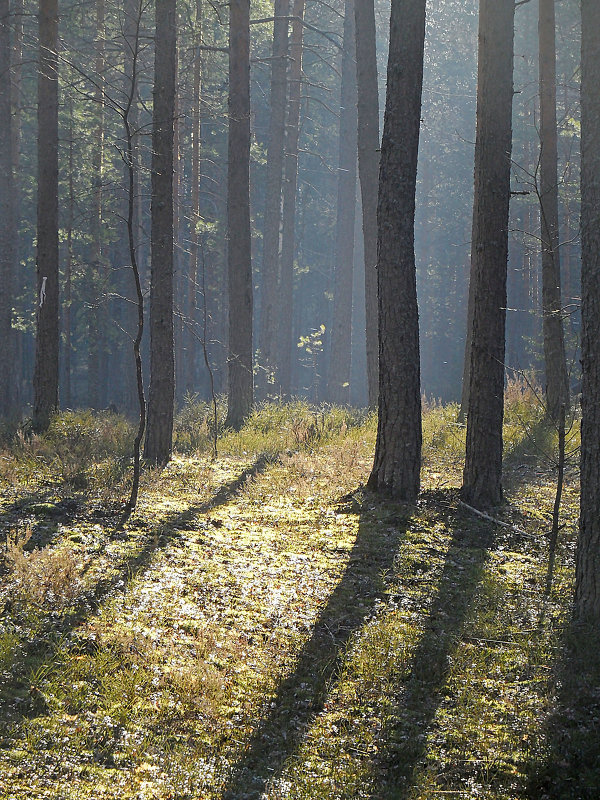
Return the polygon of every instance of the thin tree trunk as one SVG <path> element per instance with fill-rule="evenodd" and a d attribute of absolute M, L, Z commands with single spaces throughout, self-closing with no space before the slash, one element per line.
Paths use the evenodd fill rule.
<path fill-rule="evenodd" d="M 290 60 L 288 111 L 285 146 L 283 201 L 282 242 L 279 304 L 278 373 L 280 390 L 283 398 L 289 398 L 291 390 L 291 366 L 293 342 L 293 311 L 294 303 L 293 286 L 295 243 L 295 227 L 298 166 L 299 121 L 300 117 L 302 69 L 304 0 L 294 0 L 290 44 Z"/>
<path fill-rule="evenodd" d="M 379 162 L 379 108 L 374 0 L 355 0 L 357 78 L 358 146 L 358 164 L 362 203 L 365 270 L 367 377 L 370 408 L 377 408 L 378 380 L 378 314 L 377 283 L 377 217 Z"/>
<path fill-rule="evenodd" d="M 71 359 L 72 343 L 72 317 L 71 313 L 72 297 L 73 234 L 75 197 L 74 188 L 74 154 L 73 101 L 71 96 L 69 102 L 69 156 L 68 195 L 67 218 L 66 222 L 67 232 L 63 306 L 62 321 L 64 339 L 63 346 L 63 376 L 62 401 L 67 409 L 72 407 Z"/>
<path fill-rule="evenodd" d="M 368 489 L 388 494 L 401 501 L 412 502 L 418 497 L 420 482 L 421 445 L 422 441 L 418 317 L 414 241 L 415 201 L 422 93 L 426 0 L 392 0 L 386 104 L 381 156 L 378 216 L 379 374 L 379 417 L 374 465 L 368 483 Z"/>
<path fill-rule="evenodd" d="M 176 0 L 156 0 L 156 21 L 151 190 L 151 233 L 150 358 L 150 380 L 147 424 L 144 457 L 155 464 L 165 464 L 171 457 L 175 388 L 173 304 L 173 235 L 174 231 L 173 206 L 174 113 L 176 88 Z"/>
<path fill-rule="evenodd" d="M 580 526 L 576 560 L 575 600 L 574 609 L 576 617 L 593 622 L 597 628 L 600 618 L 600 480 L 598 466 L 600 462 L 600 95 L 598 91 L 600 84 L 600 0 L 581 0 L 582 21 L 581 128 L 581 225 L 582 247 L 582 398 Z"/>
<path fill-rule="evenodd" d="M 350 396 L 352 305 L 352 282 L 354 255 L 354 234 L 356 203 L 357 143 L 357 114 L 356 53 L 354 0 L 346 0 L 345 6 L 340 113 L 335 265 L 334 270 L 333 317 L 328 383 L 329 396 L 334 403 L 348 404 Z"/>
<path fill-rule="evenodd" d="M 479 22 L 479 54 L 477 104 L 477 127 L 475 151 L 475 187 L 471 260 L 472 326 L 466 456 L 463 480 L 463 494 L 466 502 L 478 508 L 499 504 L 502 499 L 502 428 L 503 420 L 506 294 L 512 129 L 514 0 L 481 0 Z"/>
<path fill-rule="evenodd" d="M 281 200 L 283 169 L 287 81 L 289 0 L 275 0 L 272 61 L 271 62 L 270 114 L 266 180 L 263 245 L 263 264 L 261 280 L 261 308 L 259 345 L 263 370 L 260 374 L 259 385 L 263 395 L 267 394 L 274 371 L 276 329 L 278 318 L 279 254 L 281 217 Z"/>
<path fill-rule="evenodd" d="M 12 416 L 16 410 L 16 386 L 17 374 L 15 368 L 15 339 L 12 328 L 12 310 L 16 272 L 16 251 L 17 225 L 13 207 L 14 183 L 12 149 L 13 137 L 12 128 L 11 91 L 2 90 L 0 94 L 0 287 L 0 370 L 0 416 Z M 0 0 L 0 85 L 6 87 L 10 86 L 11 74 L 11 52 L 9 28 L 10 18 L 9 0 Z"/>
<path fill-rule="evenodd" d="M 229 297 L 228 408 L 226 426 L 239 429 L 250 412 L 253 404 L 253 374 L 252 315 L 253 311 L 249 190 L 250 138 L 250 39 L 249 34 L 250 0 L 231 0 L 230 7 L 229 50 L 229 117 L 227 202 L 228 214 L 228 279 Z"/>
<path fill-rule="evenodd" d="M 58 0 L 40 0 L 39 7 L 38 123 L 38 176 L 36 268 L 37 278 L 36 347 L 35 356 L 33 426 L 36 431 L 43 431 L 49 426 L 51 416 L 58 408 L 59 336 L 59 300 L 58 183 Z"/>
<path fill-rule="evenodd" d="M 539 0 L 539 72 L 540 94 L 540 188 L 539 193 L 541 228 L 542 292 L 544 352 L 546 379 L 546 400 L 548 417 L 557 424 L 561 407 L 568 406 L 569 398 L 568 375 L 566 361 L 562 312 L 559 239 L 556 90 L 555 0 Z"/>

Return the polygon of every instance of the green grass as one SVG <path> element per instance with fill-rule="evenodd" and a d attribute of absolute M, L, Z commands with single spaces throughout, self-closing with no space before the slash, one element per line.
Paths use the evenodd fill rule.
<path fill-rule="evenodd" d="M 507 397 L 507 504 L 496 513 L 509 527 L 499 527 L 474 517 L 457 502 L 465 428 L 456 423 L 456 407 L 424 406 L 423 495 L 414 508 L 379 500 L 362 489 L 370 470 L 376 420 L 365 413 L 297 404 L 259 408 L 239 433 L 219 430 L 218 459 L 212 459 L 210 409 L 191 399 L 178 419 L 175 458 L 165 469 L 144 471 L 140 503 L 122 536 L 114 531 L 126 491 L 130 429 L 121 418 L 83 414 L 58 417 L 45 437 L 17 437 L 3 446 L 1 529 L 6 537 L 0 588 L 0 798 L 137 798 L 348 800 L 431 800 L 435 798 L 593 798 L 600 781 L 598 726 L 598 674 L 589 632 L 568 630 L 577 512 L 576 470 L 568 469 L 556 570 L 551 595 L 545 598 L 548 520 L 553 500 L 553 433 L 541 427 L 539 411 L 521 389 Z M 74 485 L 73 475 L 85 475 L 86 489 Z"/>

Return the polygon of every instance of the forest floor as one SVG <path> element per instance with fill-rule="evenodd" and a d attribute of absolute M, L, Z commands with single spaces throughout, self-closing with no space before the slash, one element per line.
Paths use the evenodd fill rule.
<path fill-rule="evenodd" d="M 556 486 L 555 441 L 526 387 L 514 388 L 507 400 L 505 477 L 506 503 L 493 514 L 503 525 L 479 518 L 458 502 L 465 429 L 455 422 L 456 408 L 431 405 L 424 410 L 423 496 L 414 507 L 386 501 L 365 492 L 375 438 L 374 418 L 338 409 L 314 411 L 302 404 L 258 410 L 239 434 L 222 433 L 216 460 L 210 452 L 208 411 L 192 405 L 179 417 L 174 460 L 163 470 L 145 470 L 138 508 L 122 533 L 116 529 L 127 487 L 131 432 L 122 420 L 107 415 L 62 414 L 44 437 L 17 435 L 0 450 L 0 533 L 4 542 L 0 587 L 0 798 L 259 800 L 392 800 L 554 798 L 583 800 L 600 797 L 600 648 L 569 625 L 578 508 L 576 455 L 568 461 L 556 563 L 550 591 L 546 592 L 550 519 Z M 571 452 L 578 446 L 576 425 L 568 436 Z"/>

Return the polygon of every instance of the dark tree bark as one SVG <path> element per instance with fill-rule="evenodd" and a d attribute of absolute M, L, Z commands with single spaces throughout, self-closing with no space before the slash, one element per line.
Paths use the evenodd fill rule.
<path fill-rule="evenodd" d="M 301 98 L 303 39 L 304 0 L 294 0 L 292 13 L 293 19 L 291 27 L 290 50 L 291 64 L 289 78 L 288 110 L 285 147 L 283 202 L 281 269 L 280 276 L 278 342 L 278 373 L 280 390 L 283 397 L 289 398 L 291 390 L 291 366 L 293 342 L 293 272 L 295 248 L 296 197 L 297 191 L 299 127 Z"/>
<path fill-rule="evenodd" d="M 151 193 L 151 268 L 150 323 L 151 350 L 148 413 L 144 457 L 153 463 L 164 464 L 170 459 L 172 447 L 175 372 L 174 367 L 173 282 L 173 193 L 174 117 L 176 86 L 176 0 L 156 0 L 156 21 Z"/>
<path fill-rule="evenodd" d="M 568 406 L 569 398 L 568 374 L 566 361 L 562 312 L 559 239 L 556 92 L 555 0 L 539 0 L 539 73 L 540 95 L 540 182 L 539 191 L 541 234 L 543 328 L 547 414 L 557 424 L 562 406 Z"/>
<path fill-rule="evenodd" d="M 381 157 L 378 215 L 379 370 L 379 417 L 374 465 L 368 483 L 369 489 L 387 494 L 401 501 L 412 502 L 418 497 L 420 482 L 421 442 L 421 412 L 418 316 L 414 244 L 415 200 L 422 92 L 426 0 L 392 0 L 386 102 Z"/>
<path fill-rule="evenodd" d="M 354 253 L 354 234 L 356 203 L 357 123 L 356 53 L 355 34 L 354 0 L 346 0 L 345 7 L 343 44 L 339 138 L 338 181 L 335 264 L 334 271 L 333 316 L 328 382 L 329 396 L 334 403 L 348 404 L 350 396 L 352 307 L 352 284 Z"/>
<path fill-rule="evenodd" d="M 17 227 L 13 204 L 14 198 L 14 183 L 12 149 L 13 135 L 12 129 L 11 94 L 8 90 L 11 80 L 11 50 L 9 30 L 10 19 L 9 0 L 0 0 L 0 84 L 3 88 L 0 92 L 0 287 L 0 367 L 0 416 L 12 416 L 16 411 L 16 402 L 15 339 L 12 328 L 12 310 L 15 280 Z"/>
<path fill-rule="evenodd" d="M 582 18 L 581 133 L 581 225 L 582 247 L 582 393 L 580 526 L 576 562 L 575 613 L 578 618 L 590 620 L 597 626 L 600 621 L 600 474 L 598 468 L 600 461 L 600 95 L 598 91 L 600 84 L 600 0 L 582 0 L 581 7 Z"/>
<path fill-rule="evenodd" d="M 504 369 L 508 225 L 512 131 L 514 0 L 481 0 L 479 22 L 479 53 L 477 103 L 477 127 L 475 151 L 475 186 L 471 261 L 472 325 L 466 457 L 463 479 L 463 495 L 466 501 L 479 508 L 499 504 L 502 499 L 502 435 L 504 392 Z"/>
<path fill-rule="evenodd" d="M 35 431 L 43 431 L 48 427 L 51 416 L 58 408 L 59 338 L 59 303 L 58 178 L 58 0 L 40 0 L 39 9 L 38 121 L 38 176 L 36 268 L 37 278 L 36 347 L 35 355 L 33 425 Z"/>
<path fill-rule="evenodd" d="M 271 68 L 269 140 L 268 139 L 263 242 L 263 260 L 261 290 L 261 307 L 259 344 L 262 364 L 269 380 L 275 368 L 275 340 L 278 317 L 279 253 L 281 218 L 281 193 L 282 189 L 287 81 L 289 0 L 275 0 L 274 15 L 273 46 Z M 268 381 L 261 377 L 260 384 L 263 394 L 267 393 Z"/>
<path fill-rule="evenodd" d="M 358 139 L 358 163 L 362 204 L 365 274 L 367 376 L 370 408 L 375 408 L 377 404 L 378 382 L 378 341 L 377 258 L 377 208 L 380 140 L 379 135 L 379 109 L 374 0 L 355 0 L 357 81 Z"/>
<path fill-rule="evenodd" d="M 250 412 L 253 404 L 253 368 L 252 317 L 253 311 L 249 190 L 250 136 L 250 67 L 249 28 L 250 0 L 230 0 L 229 47 L 229 127 L 228 150 L 228 278 L 229 300 L 228 407 L 226 426 L 239 429 Z"/>

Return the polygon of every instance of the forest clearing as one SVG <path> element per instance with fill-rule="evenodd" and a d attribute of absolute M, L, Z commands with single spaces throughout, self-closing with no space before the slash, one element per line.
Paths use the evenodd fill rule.
<path fill-rule="evenodd" d="M 59 414 L 46 434 L 6 439 L 0 455 L 2 550 L 0 646 L 0 797 L 4 800 L 32 798 L 270 798 L 491 798 L 597 797 L 599 737 L 598 659 L 588 630 L 583 638 L 569 629 L 578 510 L 577 425 L 570 428 L 558 547 L 550 592 L 546 593 L 550 526 L 556 488 L 555 439 L 529 387 L 513 382 L 507 393 L 504 431 L 506 504 L 495 510 L 496 523 L 475 515 L 459 501 L 465 427 L 456 423 L 457 406 L 424 404 L 422 494 L 416 505 L 394 503 L 364 490 L 375 439 L 375 416 L 332 407 L 315 409 L 302 402 L 256 409 L 240 432 L 222 431 L 213 459 L 208 406 L 190 401 L 175 423 L 175 456 L 165 468 L 144 471 L 138 505 L 123 531 L 116 530 L 127 488 L 132 431 L 121 417 L 87 412 Z"/>

